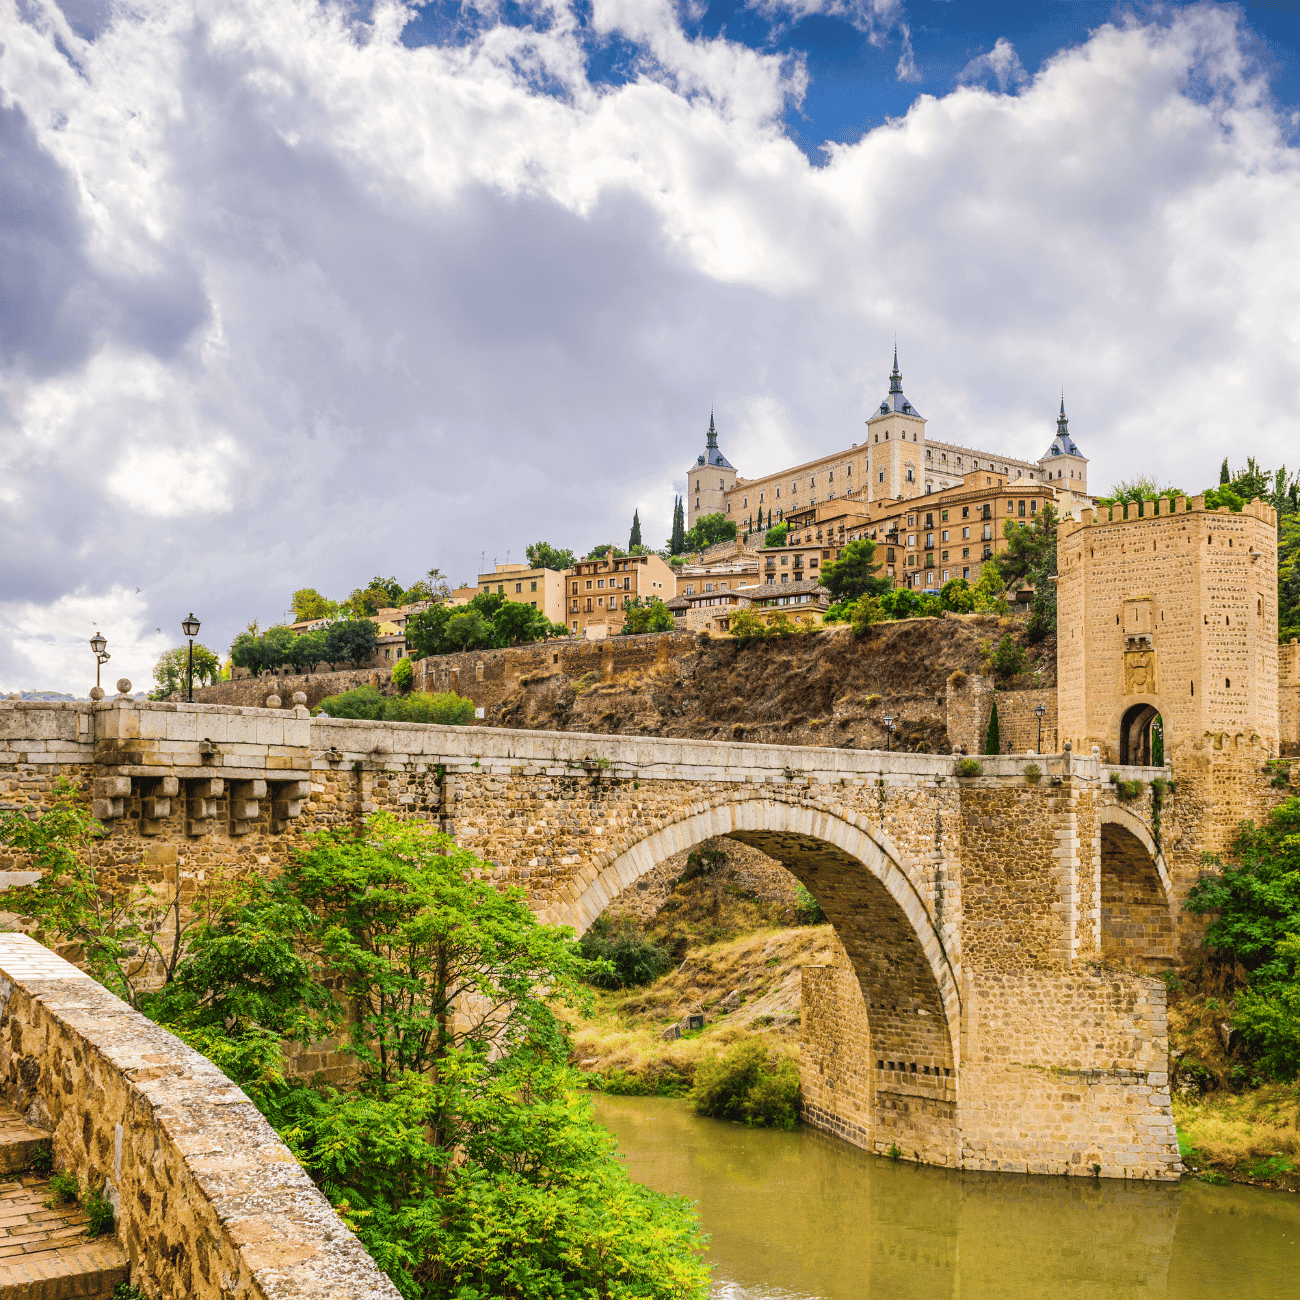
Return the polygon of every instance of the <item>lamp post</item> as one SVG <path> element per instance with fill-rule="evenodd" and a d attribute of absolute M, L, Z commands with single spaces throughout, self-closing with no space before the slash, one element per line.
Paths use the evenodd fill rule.
<path fill-rule="evenodd" d="M 194 640 L 200 629 L 200 623 L 191 612 L 182 623 L 183 634 L 189 639 L 189 649 L 187 675 L 187 701 L 193 703 L 193 650 Z"/>
<path fill-rule="evenodd" d="M 100 672 L 103 664 L 112 657 L 106 650 L 107 641 L 102 633 L 98 632 L 90 639 L 89 644 L 96 659 L 96 680 L 95 689 L 92 698 L 97 700 L 103 698 L 103 692 L 100 683 Z"/>
<path fill-rule="evenodd" d="M 887 734 L 887 753 L 892 749 L 892 734 L 895 729 L 895 725 L 894 718 L 890 715 L 884 715 L 882 721 Z"/>
<path fill-rule="evenodd" d="M 1040 702 L 1034 710 L 1038 720 L 1038 740 L 1037 753 L 1042 754 L 1042 721 L 1046 710 L 1044 705 Z"/>

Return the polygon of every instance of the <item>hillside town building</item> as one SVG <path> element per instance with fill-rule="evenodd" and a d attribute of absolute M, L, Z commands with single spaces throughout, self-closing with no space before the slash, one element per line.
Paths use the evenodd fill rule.
<path fill-rule="evenodd" d="M 657 554 L 579 560 L 565 576 L 569 589 L 567 596 L 568 607 L 560 621 L 567 621 L 571 632 L 591 638 L 598 638 L 619 632 L 624 624 L 629 603 L 635 600 L 644 605 L 653 600 L 667 601 L 675 597 L 676 579 L 671 567 Z"/>
<path fill-rule="evenodd" d="M 495 594 L 512 603 L 524 604 L 539 610 L 552 622 L 565 623 L 565 572 L 513 563 L 495 565 L 494 572 L 478 574 L 478 591 L 485 594 Z"/>

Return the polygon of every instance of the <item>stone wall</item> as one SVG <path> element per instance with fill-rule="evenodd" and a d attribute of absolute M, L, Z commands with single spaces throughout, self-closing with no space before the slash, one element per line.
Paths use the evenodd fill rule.
<path fill-rule="evenodd" d="M 1000 747 L 1003 753 L 1023 754 L 1030 750 L 1046 753 L 1059 753 L 1056 689 L 995 691 L 995 678 L 977 674 L 965 674 L 965 680 L 955 684 L 949 679 L 946 692 L 947 727 L 949 743 L 970 755 L 983 754 L 993 701 L 998 703 Z M 1041 731 L 1042 741 L 1039 745 L 1039 720 L 1034 710 L 1040 704 L 1045 707 Z"/>
<path fill-rule="evenodd" d="M 1288 645 L 1281 647 L 1279 653 L 1279 739 L 1281 753 L 1292 756 L 1300 756 L 1300 643 L 1293 637 Z"/>
<path fill-rule="evenodd" d="M 136 1012 L 70 964 L 24 935 L 0 934 L 0 1092 L 33 1125 L 51 1132 L 55 1166 L 105 1194 L 115 1207 L 115 1233 L 130 1258 L 133 1284 L 160 1300 L 305 1300 L 326 1296 L 397 1300 L 398 1293 L 243 1092 L 206 1059 Z"/>
<path fill-rule="evenodd" d="M 274 695 L 280 698 L 282 708 L 292 708 L 292 696 L 298 692 L 306 693 L 308 707 L 314 709 L 324 698 L 367 685 L 374 685 L 387 694 L 391 693 L 391 667 L 295 674 L 286 670 L 278 674 L 270 673 L 255 677 L 247 676 L 194 689 L 195 702 L 261 708 L 265 706 L 267 698 Z"/>

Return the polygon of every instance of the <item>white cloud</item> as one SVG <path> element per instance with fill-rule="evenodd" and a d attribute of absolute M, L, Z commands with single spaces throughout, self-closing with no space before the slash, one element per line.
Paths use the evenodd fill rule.
<path fill-rule="evenodd" d="M 959 75 L 958 80 L 965 83 L 994 83 L 999 91 L 1004 92 L 1015 89 L 1027 82 L 1029 77 L 1013 45 L 1005 38 L 998 38 L 992 50 L 971 60 Z"/>
<path fill-rule="evenodd" d="M 412 579 L 435 564 L 462 580 L 479 562 L 540 538 L 579 548 L 625 534 L 636 507 L 647 538 L 661 538 L 715 398 L 724 449 L 742 472 L 757 473 L 859 440 L 862 418 L 880 399 L 897 330 L 907 392 L 939 438 L 1037 456 L 1050 438 L 1060 384 L 1097 487 L 1142 471 L 1181 479 L 1190 491 L 1213 480 L 1223 455 L 1294 461 L 1293 396 L 1300 379 L 1300 261 L 1293 235 L 1300 190 L 1297 155 L 1245 53 L 1232 8 L 1180 8 L 1159 23 L 1107 25 L 1023 81 L 1011 46 L 996 45 L 982 85 L 964 85 L 810 164 L 780 125 L 806 86 L 802 65 L 722 40 L 690 40 L 661 0 L 600 0 L 592 24 L 637 46 L 639 75 L 617 88 L 588 82 L 578 22 L 562 0 L 537 8 L 534 28 L 490 24 L 464 44 L 408 49 L 399 41 L 405 10 L 381 4 L 371 25 L 315 0 L 230 0 L 219 12 L 182 0 L 143 0 L 104 26 L 99 6 L 72 7 L 88 42 L 60 14 L 0 0 L 0 140 L 7 162 L 0 256 L 0 593 L 1 677 L 14 690 L 64 653 L 32 658 L 31 620 L 84 592 L 143 589 L 142 625 L 170 627 L 193 606 L 219 649 L 254 615 L 269 623 L 302 584 L 340 595 L 378 571 Z M 72 634 L 52 612 L 50 635 Z"/>

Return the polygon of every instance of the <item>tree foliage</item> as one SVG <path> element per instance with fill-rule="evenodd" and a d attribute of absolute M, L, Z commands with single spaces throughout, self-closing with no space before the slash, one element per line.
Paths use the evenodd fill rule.
<path fill-rule="evenodd" d="M 671 534 L 668 540 L 667 549 L 671 555 L 679 555 L 685 551 L 685 535 L 683 499 L 679 496 L 675 500 Z"/>
<path fill-rule="evenodd" d="M 764 535 L 764 547 L 782 547 L 786 546 L 789 529 L 788 524 L 783 521 L 777 525 L 768 527 Z"/>
<path fill-rule="evenodd" d="M 261 635 L 245 632 L 236 637 L 230 649 L 233 665 L 250 670 L 254 676 L 287 665 L 307 670 L 324 661 L 333 665 L 343 662 L 359 667 L 374 655 L 378 639 L 377 625 L 369 618 L 337 621 L 298 636 L 285 626 L 272 627 Z"/>
<path fill-rule="evenodd" d="M 628 547 L 629 551 L 636 547 L 640 547 L 642 543 L 641 527 L 639 521 L 639 510 L 634 510 L 634 516 L 631 527 Z"/>
<path fill-rule="evenodd" d="M 188 644 L 165 651 L 153 668 L 153 677 L 158 686 L 150 695 L 150 699 L 165 700 L 172 693 L 186 690 L 190 648 Z M 193 676 L 195 684 L 207 684 L 216 682 L 220 678 L 221 664 L 218 655 L 206 646 L 196 642 L 193 648 Z"/>
<path fill-rule="evenodd" d="M 1217 875 L 1204 877 L 1190 891 L 1185 907 L 1194 913 L 1213 917 L 1202 940 L 1212 963 L 1244 975 L 1247 987 L 1236 995 L 1233 1021 L 1266 1072 L 1284 1080 L 1294 1079 L 1300 1070 L 1300 798 L 1293 796 L 1278 806 L 1261 825 L 1242 821 L 1230 850 L 1232 859 Z"/>
<path fill-rule="evenodd" d="M 539 541 L 526 548 L 526 556 L 530 565 L 535 568 L 544 568 L 562 572 L 573 568 L 575 560 L 574 552 L 569 549 L 557 549 L 544 542 Z"/>
<path fill-rule="evenodd" d="M 793 1059 L 784 1055 L 770 1056 L 766 1043 L 755 1039 L 743 1039 L 731 1045 L 721 1056 L 714 1054 L 698 1063 L 691 1098 L 697 1114 L 744 1121 L 749 1125 L 792 1129 L 796 1123 L 800 1087 L 797 1067 Z"/>
<path fill-rule="evenodd" d="M 614 990 L 648 984 L 667 972 L 673 964 L 672 954 L 656 942 L 645 937 L 631 917 L 625 916 L 619 921 L 602 914 L 583 936 L 579 945 L 580 954 L 594 965 L 587 981 L 600 988 Z"/>
<path fill-rule="evenodd" d="M 334 617 L 338 610 L 338 603 L 321 595 L 315 588 L 301 588 L 294 592 L 291 599 L 295 622 Z"/>
<path fill-rule="evenodd" d="M 860 596 L 873 590 L 873 575 L 879 570 L 880 565 L 872 563 L 876 546 L 875 542 L 867 539 L 848 542 L 841 550 L 839 559 L 822 566 L 820 581 L 829 591 L 833 601 L 855 600 Z"/>
<path fill-rule="evenodd" d="M 433 723 L 445 725 L 469 725 L 474 720 L 475 707 L 472 701 L 453 692 L 432 693 L 418 692 L 395 696 L 384 696 L 376 686 L 367 685 L 323 699 L 318 710 L 329 717 L 355 719 Z"/>
<path fill-rule="evenodd" d="M 995 697 L 993 701 L 986 733 L 984 751 L 985 755 L 996 755 L 1001 753 L 1001 744 L 997 702 Z"/>
<path fill-rule="evenodd" d="M 1026 637 L 1032 642 L 1040 640 L 1056 631 L 1057 621 L 1056 589 L 1058 518 L 1052 505 L 1045 502 L 1043 508 L 1029 527 L 1023 527 L 1009 519 L 1004 523 L 1004 535 L 1008 541 L 1007 549 L 997 559 L 1000 579 L 1005 586 L 1026 584 L 1033 587 L 1032 614 Z"/>
<path fill-rule="evenodd" d="M 720 511 L 699 517 L 694 526 L 684 536 L 682 549 L 686 552 L 697 552 L 719 543 L 734 539 L 737 535 L 737 525 Z"/>
<path fill-rule="evenodd" d="M 620 633 L 624 635 L 632 635 L 673 630 L 675 624 L 672 612 L 664 602 L 654 597 L 647 598 L 644 602 L 637 596 L 628 600 L 625 607 L 625 620 Z"/>

